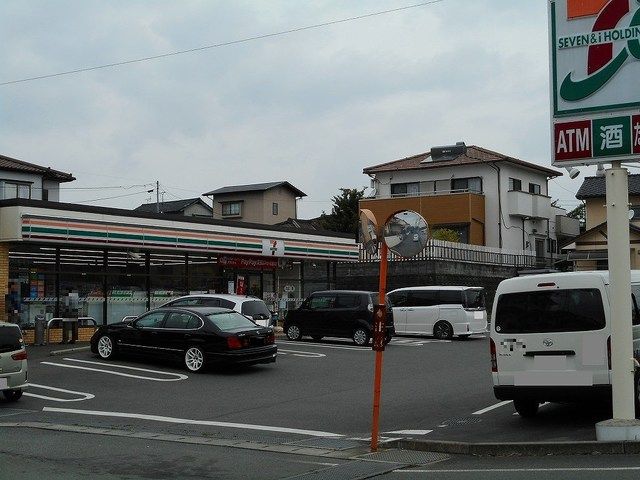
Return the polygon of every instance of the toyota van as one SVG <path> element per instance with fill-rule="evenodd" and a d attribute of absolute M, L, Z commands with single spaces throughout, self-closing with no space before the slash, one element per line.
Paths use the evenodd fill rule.
<path fill-rule="evenodd" d="M 609 276 L 607 271 L 593 271 L 544 274 L 514 278 L 502 281 L 496 290 L 490 333 L 491 364 L 495 396 L 501 400 L 513 400 L 516 411 L 523 417 L 534 416 L 542 402 L 583 402 L 589 399 L 611 399 L 611 367 L 610 363 L 611 327 Z M 640 359 L 640 271 L 631 271 L 633 347 L 636 360 Z M 635 400 L 638 407 L 639 377 L 636 369 L 635 384 Z"/>

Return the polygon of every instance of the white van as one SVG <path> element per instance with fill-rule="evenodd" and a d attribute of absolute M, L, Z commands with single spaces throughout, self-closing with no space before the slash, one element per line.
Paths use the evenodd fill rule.
<path fill-rule="evenodd" d="M 535 416 L 540 402 L 583 401 L 587 398 L 604 400 L 611 398 L 609 276 L 607 271 L 591 271 L 532 275 L 505 280 L 499 284 L 494 301 L 490 335 L 491 362 L 495 396 L 501 400 L 513 400 L 516 411 L 523 417 Z M 640 304 L 640 271 L 631 271 L 631 278 L 634 357 L 640 357 L 640 318 L 638 308 Z M 636 375 L 636 405 L 638 402 L 638 375 Z"/>
<path fill-rule="evenodd" d="M 487 318 L 484 289 L 480 287 L 454 286 L 420 286 L 400 288 L 389 292 L 387 296 L 393 308 L 395 330 L 397 335 L 431 335 L 440 339 L 451 339 L 453 335 L 464 338 L 477 333 L 486 333 L 487 327 Z"/>

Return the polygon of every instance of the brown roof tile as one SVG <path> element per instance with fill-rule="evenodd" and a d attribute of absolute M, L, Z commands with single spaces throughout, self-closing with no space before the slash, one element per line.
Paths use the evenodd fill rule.
<path fill-rule="evenodd" d="M 524 167 L 540 171 L 545 173 L 550 177 L 562 176 L 561 172 L 486 149 L 481 147 L 471 145 L 466 147 L 466 152 L 451 160 L 444 160 L 436 162 L 432 162 L 420 163 L 424 160 L 430 157 L 430 152 L 428 152 L 362 169 L 365 174 L 405 170 L 430 169 L 462 165 L 495 162 L 509 162 Z"/>

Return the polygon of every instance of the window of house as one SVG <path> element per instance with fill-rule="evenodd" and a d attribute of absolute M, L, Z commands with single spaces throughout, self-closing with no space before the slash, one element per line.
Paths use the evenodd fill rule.
<path fill-rule="evenodd" d="M 31 197 L 31 185 L 27 183 L 20 183 L 8 181 L 2 182 L 3 187 L 2 189 L 3 199 L 21 198 L 30 199 Z"/>
<path fill-rule="evenodd" d="M 482 193 L 482 177 L 472 177 L 470 178 L 460 178 L 451 180 L 451 191 L 466 191 L 473 192 Z"/>
<path fill-rule="evenodd" d="M 435 181 L 423 181 L 425 182 L 420 182 L 420 191 L 423 193 L 431 193 L 435 192 Z"/>
<path fill-rule="evenodd" d="M 529 183 L 529 193 L 536 194 L 541 194 L 541 186 L 538 184 L 533 183 Z"/>
<path fill-rule="evenodd" d="M 272 214 L 274 215 L 278 215 L 278 203 L 274 203 L 276 202 L 272 203 Z"/>
<path fill-rule="evenodd" d="M 227 202 L 222 204 L 222 216 L 237 216 L 241 215 L 241 202 Z"/>
<path fill-rule="evenodd" d="M 521 191 L 522 189 L 522 184 L 520 179 L 513 178 L 509 178 L 509 190 L 512 191 Z"/>
<path fill-rule="evenodd" d="M 420 182 L 413 182 L 411 183 L 399 183 L 391 185 L 391 192 L 392 196 L 403 196 L 418 195 L 420 192 Z"/>

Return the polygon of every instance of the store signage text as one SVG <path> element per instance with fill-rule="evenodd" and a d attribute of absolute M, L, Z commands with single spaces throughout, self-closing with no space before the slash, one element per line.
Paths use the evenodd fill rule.
<path fill-rule="evenodd" d="M 640 154 L 640 115 L 598 118 L 591 120 L 584 120 L 554 123 L 554 142 L 555 148 L 554 157 L 556 161 L 582 159 L 587 159 L 603 157 L 615 157 L 633 154 Z"/>
<path fill-rule="evenodd" d="M 278 266 L 278 259 L 231 256 L 220 255 L 218 258 L 218 264 L 219 264 L 226 268 L 249 269 L 276 269 Z"/>

